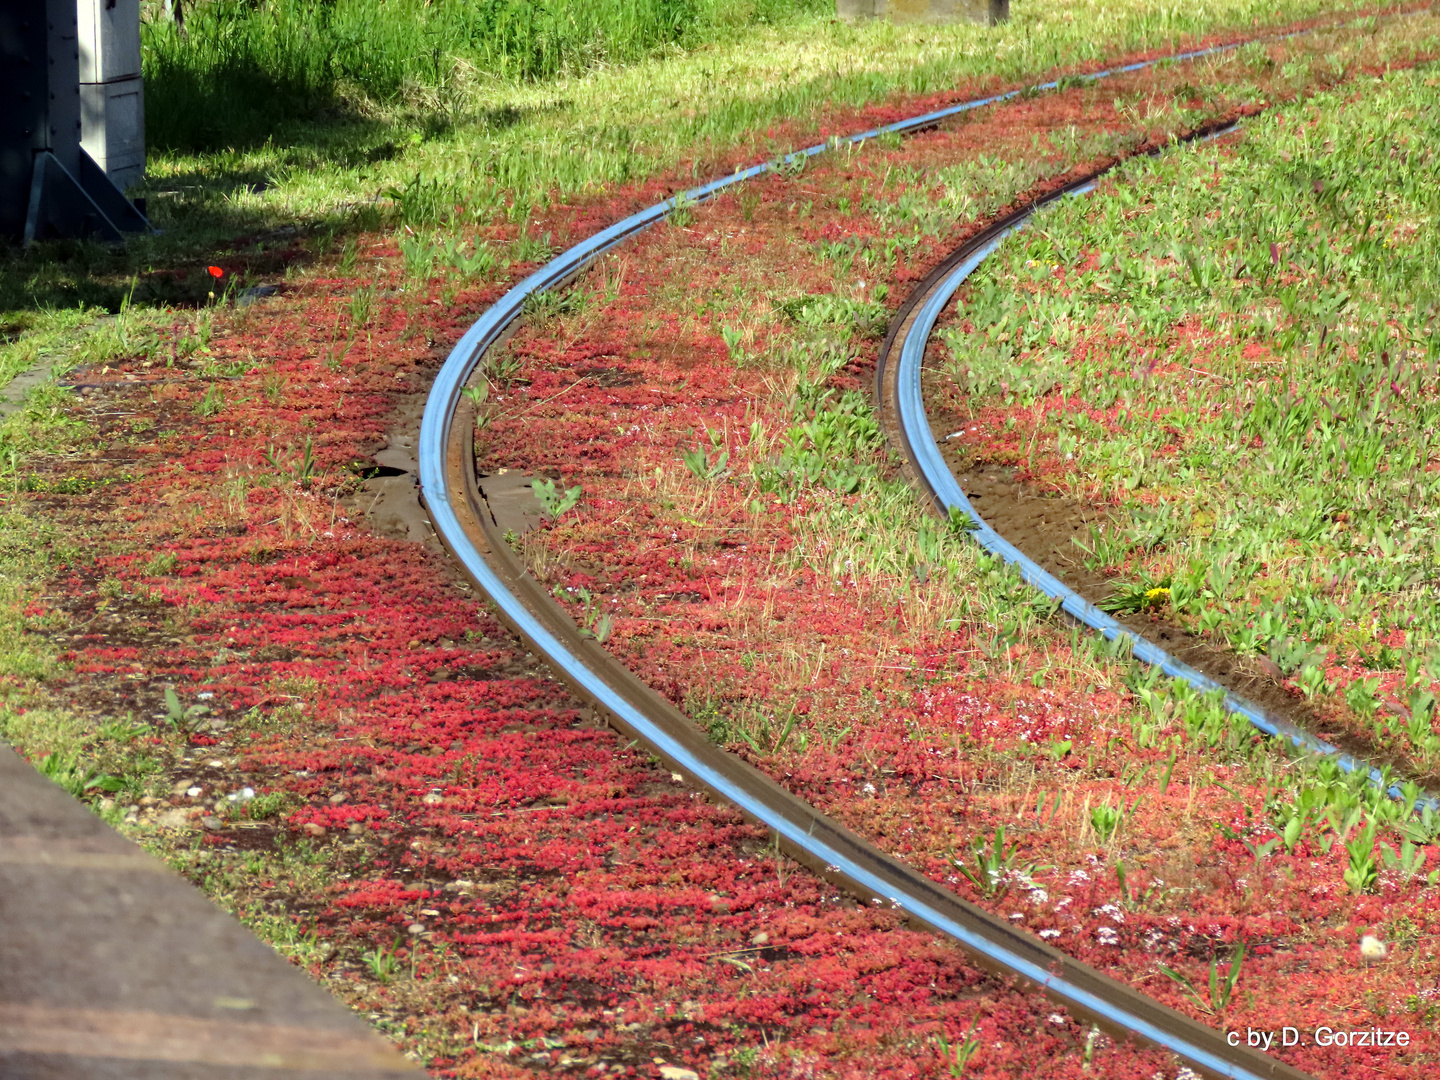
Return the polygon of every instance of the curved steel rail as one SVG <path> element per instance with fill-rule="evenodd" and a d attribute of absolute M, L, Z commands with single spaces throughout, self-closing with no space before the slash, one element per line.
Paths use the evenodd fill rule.
<path fill-rule="evenodd" d="M 1017 568 L 1023 580 L 1059 603 L 1063 611 L 1110 640 L 1122 639 L 1130 645 L 1133 656 L 1203 693 L 1222 692 L 1224 709 L 1242 715 L 1264 734 L 1283 739 L 1308 752 L 1333 757 L 1344 772 L 1362 771 L 1393 798 L 1403 799 L 1403 793 L 1379 769 L 1231 691 L 1104 612 L 1036 563 L 987 523 L 966 496 L 938 449 L 925 409 L 921 386 L 924 354 L 938 318 L 962 283 L 1009 237 L 1023 229 L 1036 212 L 1061 198 L 1091 193 L 1099 174 L 1073 183 L 1004 217 L 957 249 L 911 293 L 893 318 L 877 360 L 876 389 L 882 413 L 889 414 L 904 458 L 942 516 L 962 512 L 974 526 L 973 536 L 985 550 Z M 1427 795 L 1418 802 L 1440 810 L 1440 802 Z M 1224 131 L 1200 133 L 1197 138 L 1214 137 Z"/>
<path fill-rule="evenodd" d="M 1232 1046 L 1222 1035 L 1045 944 L 944 889 L 831 820 L 750 765 L 714 746 L 685 716 L 591 640 L 582 638 L 573 620 L 529 576 L 501 538 L 477 488 L 473 456 L 473 410 L 461 393 L 485 354 L 520 314 L 527 297 L 563 283 L 608 249 L 664 217 L 680 202 L 702 202 L 732 185 L 839 146 L 859 143 L 882 134 L 911 132 L 974 109 L 1060 86 L 1058 81 L 977 99 L 815 146 L 741 170 L 643 210 L 566 251 L 515 286 L 480 318 L 458 342 L 435 380 L 423 414 L 419 448 L 421 493 L 438 534 L 472 582 L 492 599 L 501 618 L 550 661 L 562 679 L 605 712 L 615 728 L 642 741 L 672 767 L 770 829 L 783 849 L 827 880 L 874 903 L 887 905 L 956 941 L 981 966 L 1003 975 L 1020 975 L 1064 1005 L 1121 1038 L 1135 1038 L 1170 1051 L 1204 1074 L 1246 1080 L 1305 1077 L 1300 1071 L 1243 1046 Z M 1201 58 L 1246 45 L 1241 41 L 1107 69 L 1085 78 L 1100 79 L 1162 63 Z M 979 240 L 992 245 L 974 259 L 975 265 L 1004 238 L 993 229 Z M 1299 32 L 1250 40 L 1275 40 L 1297 36 Z"/>

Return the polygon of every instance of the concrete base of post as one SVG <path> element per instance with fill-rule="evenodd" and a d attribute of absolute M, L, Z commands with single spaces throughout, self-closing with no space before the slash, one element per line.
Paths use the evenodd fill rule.
<path fill-rule="evenodd" d="M 1009 0 L 837 0 L 837 14 L 848 21 L 876 18 L 883 18 L 895 23 L 945 23 L 967 21 L 992 25 L 1009 20 Z"/>

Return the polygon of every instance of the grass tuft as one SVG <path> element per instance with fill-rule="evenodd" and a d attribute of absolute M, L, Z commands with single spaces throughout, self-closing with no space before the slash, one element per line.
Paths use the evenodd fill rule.
<path fill-rule="evenodd" d="M 824 0 L 576 0 L 543 4 L 519 0 L 273 0 L 260 4 L 238 0 L 210 0 L 195 7 L 182 29 L 156 13 L 144 22 L 145 70 L 149 138 L 158 148 L 192 150 L 264 143 L 276 120 L 312 117 L 319 110 L 355 111 L 366 103 L 444 108 L 477 84 L 497 81 L 534 82 L 576 74 L 604 65 L 626 64 L 731 38 L 742 29 L 829 10 Z M 514 109 L 500 109 L 488 118 L 496 126 L 504 127 L 520 116 Z"/>

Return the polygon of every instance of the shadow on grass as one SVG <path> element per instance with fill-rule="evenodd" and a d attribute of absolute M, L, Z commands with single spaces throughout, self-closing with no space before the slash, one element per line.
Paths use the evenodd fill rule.
<path fill-rule="evenodd" d="M 287 186 L 287 175 L 351 177 L 400 158 L 422 142 L 506 130 L 570 105 L 562 101 L 534 108 L 500 107 L 457 114 L 433 112 L 386 120 L 363 117 L 336 106 L 304 120 L 272 118 L 247 147 L 234 143 L 197 153 L 151 141 L 152 160 L 179 160 L 179 171 L 158 170 L 143 190 L 155 234 L 131 236 L 122 247 L 77 240 L 42 241 L 27 249 L 0 241 L 0 336 L 24 330 L 24 313 L 85 308 L 115 313 L 126 303 L 142 307 L 199 307 L 209 302 L 214 281 L 205 268 L 219 264 L 231 289 L 268 281 L 311 264 L 347 235 L 380 227 L 386 218 L 385 200 L 375 193 L 298 212 L 289 200 L 264 201 L 248 197 Z M 436 183 L 431 217 L 444 216 L 443 203 L 460 201 L 463 194 Z M 162 130 L 179 107 L 178 99 L 151 113 Z"/>
<path fill-rule="evenodd" d="M 127 303 L 139 307 L 196 308 L 208 302 L 215 282 L 206 268 L 219 263 L 237 288 L 282 273 L 291 265 L 308 263 L 321 252 L 304 240 L 311 232 L 292 226 L 276 235 L 267 215 L 241 212 L 224 215 L 207 214 L 206 228 L 188 236 L 182 225 L 157 236 L 134 236 L 123 246 L 80 240 L 57 240 L 37 243 L 27 250 L 13 243 L 0 247 L 0 333 L 15 334 L 28 326 L 27 313 L 41 313 L 67 309 L 96 309 L 115 314 Z M 223 217 L 234 239 L 224 246 L 216 243 L 216 216 Z M 256 235 L 267 235 L 273 243 L 266 247 Z M 281 246 L 273 241 L 287 238 L 291 243 Z"/>
<path fill-rule="evenodd" d="M 0 241 L 0 321 L 0 333 L 14 333 L 25 324 L 24 313 L 89 307 L 115 313 L 127 302 L 135 306 L 198 307 L 208 302 L 215 283 L 206 267 L 219 264 L 231 289 L 277 278 L 293 268 L 304 268 L 329 251 L 339 236 L 380 226 L 384 213 L 375 198 L 298 213 L 282 199 L 273 204 L 248 198 L 277 186 L 277 166 L 237 154 L 218 154 L 198 162 L 194 168 L 155 179 L 141 191 L 155 233 L 130 235 L 122 246 L 75 239 L 38 242 L 27 249 L 12 241 Z M 404 148 L 392 126 L 348 121 L 303 147 L 280 150 L 278 168 L 352 170 L 399 156 Z"/>

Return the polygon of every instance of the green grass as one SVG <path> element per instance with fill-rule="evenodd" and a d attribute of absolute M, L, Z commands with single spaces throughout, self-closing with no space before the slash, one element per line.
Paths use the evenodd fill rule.
<path fill-rule="evenodd" d="M 255 16 L 216 5 L 191 18 L 191 42 L 148 33 L 152 146 L 152 210 L 165 235 L 138 239 L 122 252 L 76 243 L 46 245 L 0 262 L 0 378 L 51 357 L 63 367 L 117 355 L 167 355 L 172 308 L 201 309 L 178 317 L 199 338 L 208 328 L 203 265 L 284 242 L 269 233 L 293 225 L 312 235 L 308 258 L 328 257 L 332 241 L 356 230 L 394 227 L 408 219 L 432 246 L 502 217 L 522 221 L 555 203 L 693 163 L 696 176 L 737 148 L 766 153 L 790 147 L 791 135 L 766 135 L 767 126 L 794 119 L 799 133 L 825 110 L 989 79 L 1012 81 L 1130 50 L 1166 46 L 1214 27 L 1286 21 L 1325 9 L 1321 3 L 1222 2 L 1191 9 L 1143 0 L 1120 7 L 1017 3 L 1009 27 L 900 28 L 834 24 L 814 5 L 774 5 L 774 25 L 760 22 L 761 5 L 693 5 L 714 15 L 705 33 L 677 32 L 659 19 L 615 40 L 590 30 L 539 50 L 505 46 L 490 70 L 448 36 L 445 49 L 416 47 L 426 31 L 455 31 L 456 3 L 389 5 L 414 23 L 355 22 L 378 7 L 336 0 L 325 32 L 356 36 L 349 52 L 300 33 L 319 17 L 298 3 L 278 0 Z M 0 710 L 0 735 L 35 754 L 54 753 L 97 765 L 126 784 L 131 799 L 156 788 L 173 747 L 142 745 L 145 727 L 120 718 L 98 728 L 63 710 L 20 709 L 10 687 L 41 683 L 54 668 L 53 654 L 27 632 L 25 609 L 41 582 L 73 555 L 74 541 L 54 534 L 24 501 L 0 510 L 0 678 L 8 702 Z M 870 549 L 890 573 L 983 574 L 984 602 L 996 604 L 994 659 L 1046 616 L 1012 574 L 974 555 L 958 538 L 924 520 L 903 486 L 874 486 L 889 502 L 860 524 L 892 529 L 897 542 Z M 198 851 L 189 870 L 213 858 L 209 889 L 248 914 L 259 931 L 303 961 L 314 949 L 290 922 L 248 902 L 256 878 L 310 875 L 319 856 L 299 847 L 243 865 Z M 33 395 L 28 410 L 0 427 L 0 501 L 17 480 L 28 455 L 62 449 L 84 434 L 68 416 L 65 397 L 52 386 Z M 847 448 L 836 488 L 872 481 L 859 469 L 873 446 L 858 409 L 818 395 L 798 411 L 788 470 L 803 470 L 818 431 Z M 1238 749 L 1248 745 L 1250 729 L 1211 703 L 1195 704 L 1191 735 Z M 984 179 L 987 200 L 1030 181 L 998 167 L 995 176 L 956 172 L 948 213 L 975 213 L 972 185 Z M 828 313 L 796 308 L 794 320 L 819 331 L 850 320 L 860 334 L 873 319 L 863 310 Z M 236 43 L 206 38 L 207 27 L 227 11 L 250 28 Z M 1327 778 L 1325 811 L 1372 794 Z M 857 518 L 836 514 L 825 528 L 855 536 Z M 478 245 L 442 257 L 484 262 Z M 935 216 L 920 205 L 895 209 L 896 215 Z M 442 258 L 416 246 L 416 266 Z M 297 107 L 270 109 L 291 89 Z M 1274 815 L 1322 810 L 1276 805 Z M 178 282 L 148 270 L 186 271 Z M 499 258 L 476 275 L 502 273 Z M 97 322 L 104 310 L 121 313 L 116 322 Z M 726 23 L 724 11 L 751 13 Z"/>
<path fill-rule="evenodd" d="M 1173 47 L 1216 32 L 1244 33 L 1337 9 L 1322 0 L 1223 0 L 1186 7 L 1156 0 L 1067 4 L 1018 1 L 1006 26 L 900 27 L 836 22 L 827 3 L 691 0 L 682 26 L 673 3 L 553 5 L 546 10 L 575 17 L 564 34 L 531 26 L 532 37 L 478 34 L 470 12 L 519 13 L 520 4 L 347 0 L 321 5 L 277 0 L 259 7 L 206 3 L 190 13 L 188 42 L 153 24 L 145 32 L 150 153 L 149 209 L 162 234 L 135 238 L 121 250 L 71 240 L 0 253 L 0 381 L 40 363 L 61 371 L 118 356 L 143 356 L 157 363 L 203 350 L 212 315 L 205 265 L 249 263 L 253 278 L 273 281 L 337 256 L 341 276 L 361 274 L 354 233 L 411 225 L 417 261 L 459 266 L 472 278 L 498 278 L 510 262 L 543 256 L 538 234 L 493 252 L 471 235 L 498 221 L 524 222 L 561 202 L 602 195 L 616 186 L 667 173 L 675 184 L 714 172 L 717 160 L 761 157 L 814 138 L 821 117 L 903 96 L 1022 81 L 1137 50 Z M 25 629 L 24 606 L 64 558 L 61 542 L 42 550 L 29 541 L 44 524 L 24 500 L 12 500 L 0 531 L 0 673 L 29 684 L 43 679 L 54 661 L 47 648 Z M 0 493 L 19 492 L 33 455 L 74 449 L 87 436 L 54 383 L 33 390 L 25 409 L 0 426 Z M 70 750 L 79 738 L 72 717 L 6 712 L 2 733 L 36 751 Z M 991 186 L 1005 190 L 1024 179 L 1006 175 Z M 276 256 L 299 233 L 302 251 Z M 978 177 L 956 177 L 956 191 Z"/>
<path fill-rule="evenodd" d="M 1378 681 L 1347 686 L 1344 701 L 1378 742 L 1431 771 L 1440 763 L 1430 682 L 1440 675 L 1440 615 L 1433 590 L 1440 577 L 1439 344 L 1440 272 L 1433 256 L 1440 238 L 1440 81 L 1431 68 L 1388 75 L 1247 123 L 1235 149 L 1201 146 L 1127 166 L 1112 191 L 1050 208 L 970 281 L 960 301 L 975 329 L 951 331 L 952 372 L 970 408 L 1045 411 L 1035 438 L 1055 459 L 1072 461 L 1060 482 L 1077 497 L 1118 499 L 1118 522 L 1084 553 L 1091 568 L 1119 574 L 1131 592 L 1167 588 L 1166 604 L 1190 626 L 1241 653 L 1267 653 L 1308 697 L 1338 695 L 1325 676 L 1326 655 L 1358 671 L 1403 673 L 1395 690 L 1411 716 L 1376 715 Z"/>
<path fill-rule="evenodd" d="M 52 612 L 37 612 L 33 606 L 39 584 L 69 565 L 80 563 L 93 548 L 93 539 L 67 531 L 34 510 L 26 498 L 11 498 L 11 480 L 0 477 L 0 691 L 0 738 L 22 750 L 48 777 L 90 802 L 114 795 L 131 804 L 143 795 L 158 794 L 165 760 L 178 752 L 179 736 L 170 733 L 163 746 L 153 740 L 157 729 L 128 715 L 96 718 L 71 710 L 47 692 L 46 686 L 62 672 L 55 644 L 46 632 L 65 629 L 64 617 Z M 63 410 L 39 407 L 47 398 L 42 394 L 25 413 L 10 418 L 0 430 L 0 441 L 14 438 L 17 427 L 23 429 L 33 444 L 51 448 L 75 448 L 74 427 L 63 420 Z M 117 822 L 124 811 L 111 806 L 106 817 Z"/>
<path fill-rule="evenodd" d="M 363 104 L 441 106 L 457 102 L 473 84 L 498 81 L 535 82 L 731 39 L 751 27 L 830 11 L 828 0 L 565 0 L 545 4 L 524 0 L 270 0 L 262 5 L 235 0 L 207 0 L 191 10 L 182 33 L 152 5 L 144 24 L 146 91 L 151 145 L 173 149 L 211 149 L 268 138 L 276 118 L 305 118 L 323 109 L 352 109 Z"/>
<path fill-rule="evenodd" d="M 27 614 L 39 582 L 55 572 L 63 563 L 79 554 L 75 542 L 52 524 L 26 511 L 23 505 L 8 505 L 0 494 L 0 691 L 0 737 L 22 749 L 37 763 L 52 754 L 46 773 L 59 783 L 87 775 L 94 766 L 93 755 L 85 755 L 86 769 L 77 767 L 78 751 L 92 733 L 80 717 L 47 701 L 35 691 L 56 674 L 55 650 L 33 632 L 48 625 L 46 617 Z M 0 431 L 26 421 L 24 417 L 15 417 Z"/>
<path fill-rule="evenodd" d="M 132 290 L 135 305 L 163 309 L 204 307 L 211 282 L 203 274 L 205 264 L 245 261 L 254 280 L 294 275 L 335 250 L 347 234 L 402 224 L 461 237 L 495 221 L 525 222 L 566 202 L 665 173 L 675 185 L 714 173 L 723 161 L 757 159 L 815 138 L 821 117 L 906 95 L 1029 79 L 1141 49 L 1168 48 L 1214 33 L 1233 36 L 1353 6 L 1317 0 L 1219 0 L 1185 7 L 1162 0 L 1067 4 L 1018 0 L 1005 26 L 896 27 L 882 22 L 846 25 L 815 0 L 689 0 L 694 19 L 661 34 L 663 3 L 549 5 L 575 16 L 578 37 L 545 77 L 483 58 L 501 46 L 460 16 L 496 5 L 435 3 L 416 16 L 418 0 L 342 0 L 320 6 L 308 0 L 277 0 L 257 8 L 207 2 L 190 14 L 186 41 L 161 22 L 146 29 L 149 214 L 163 235 L 134 238 L 122 251 L 79 242 L 56 242 L 0 254 L 0 329 L 11 343 L 49 325 L 45 312 L 91 308 L 115 313 Z M 618 14 L 643 10 L 654 13 L 649 31 Z M 304 253 L 272 254 L 290 243 L 298 229 Z"/>
<path fill-rule="evenodd" d="M 149 213 L 160 234 L 133 238 L 123 249 L 70 240 L 0 251 L 0 382 L 53 355 L 62 368 L 116 354 L 165 360 L 170 338 L 194 339 L 191 315 L 170 335 L 171 313 L 206 309 L 213 284 L 203 267 L 219 262 L 233 269 L 228 288 L 294 277 L 339 253 L 341 274 L 356 275 L 354 233 L 407 225 L 416 260 L 463 265 L 471 279 L 501 279 L 511 262 L 541 257 L 541 228 L 495 251 L 472 237 L 477 228 L 507 221 L 523 224 L 560 203 L 599 196 L 616 186 L 667 173 L 675 186 L 716 172 L 720 160 L 756 159 L 816 138 L 819 118 L 902 95 L 1023 81 L 1141 49 L 1168 48 L 1214 33 L 1232 36 L 1348 7 L 1319 0 L 1220 0 L 1182 7 L 1163 0 L 1067 4 L 1018 0 L 1005 26 L 894 27 L 883 22 L 845 25 L 815 0 L 690 0 L 683 29 L 664 21 L 673 4 L 551 4 L 547 10 L 576 17 L 570 46 L 553 45 L 552 67 L 527 69 L 497 58 L 519 40 L 477 34 L 466 13 L 522 10 L 518 0 L 418 5 L 418 0 L 278 0 L 253 8 L 223 0 L 193 9 L 183 41 L 147 7 L 146 49 Z M 128 304 L 147 334 L 125 336 L 95 323 Z"/>
<path fill-rule="evenodd" d="M 835 21 L 830 6 L 803 2 L 767 6 L 696 2 L 714 13 L 711 34 L 687 30 L 663 56 L 636 44 L 624 64 L 568 62 L 541 79 L 517 78 L 502 65 L 475 64 L 475 50 L 453 35 L 422 51 L 394 28 L 394 50 L 407 58 L 369 66 L 336 57 L 328 71 L 355 69 L 343 77 L 293 76 L 320 89 L 296 97 L 309 102 L 301 113 L 287 112 L 282 96 L 264 95 L 264 132 L 226 131 L 224 117 L 240 113 L 210 99 L 244 95 L 224 81 L 231 54 L 204 60 L 203 27 L 193 28 L 190 43 L 177 43 L 165 32 L 151 32 L 148 62 L 178 84 L 189 79 L 197 88 L 171 99 L 161 78 L 149 92 L 153 189 L 170 189 L 162 219 L 172 210 L 201 211 L 195 188 L 226 198 L 225 213 L 267 218 L 323 215 L 419 176 L 442 187 L 476 221 L 503 211 L 517 219 L 552 202 L 694 162 L 697 176 L 711 171 L 704 165 L 742 145 L 756 154 L 791 148 L 789 139 L 766 139 L 766 129 L 788 121 L 806 127 L 825 111 L 866 105 L 899 94 L 932 93 L 979 81 L 1016 81 L 1060 67 L 1073 67 L 1129 51 L 1175 45 L 1223 27 L 1253 29 L 1346 8 L 1313 0 L 1275 4 L 1236 0 L 1181 6 L 1146 0 L 1117 5 L 1018 2 L 1005 26 L 896 27 L 882 22 L 852 25 Z M 183 124 L 219 125 L 212 137 L 167 140 L 163 133 Z M 376 18 L 371 36 L 376 43 L 391 39 L 390 21 Z M 264 56 L 258 31 L 233 46 Z M 310 71 L 313 60 L 296 44 L 293 67 Z M 369 3 L 341 1 L 334 12 L 361 12 Z M 766 22 L 734 13 L 768 10 Z M 300 11 L 298 0 L 286 0 L 278 9 Z M 289 68 L 276 57 L 276 79 Z M 426 32 L 414 22 L 403 33 Z"/>

